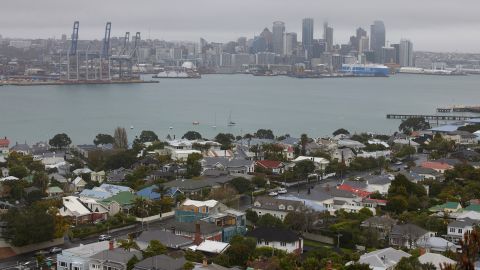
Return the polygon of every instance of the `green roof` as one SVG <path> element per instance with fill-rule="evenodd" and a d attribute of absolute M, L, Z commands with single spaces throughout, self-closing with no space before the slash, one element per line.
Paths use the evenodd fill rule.
<path fill-rule="evenodd" d="M 48 187 L 47 189 L 47 193 L 62 193 L 64 192 L 60 187 L 56 186 L 51 186 L 53 187 Z"/>
<path fill-rule="evenodd" d="M 480 205 L 478 204 L 472 204 L 474 205 L 470 205 L 465 208 L 466 211 L 473 211 L 480 212 Z"/>
<path fill-rule="evenodd" d="M 446 203 L 439 205 L 434 206 L 429 209 L 429 210 L 433 212 L 438 211 L 443 211 L 445 209 L 458 209 L 460 205 L 460 209 L 461 207 L 459 202 L 446 202 Z"/>
<path fill-rule="evenodd" d="M 124 192 L 119 192 L 119 193 L 113 196 L 103 200 L 103 202 L 109 203 L 110 202 L 114 201 L 120 204 L 121 205 L 131 205 L 136 197 L 136 195 L 131 193 L 127 191 L 122 191 Z"/>

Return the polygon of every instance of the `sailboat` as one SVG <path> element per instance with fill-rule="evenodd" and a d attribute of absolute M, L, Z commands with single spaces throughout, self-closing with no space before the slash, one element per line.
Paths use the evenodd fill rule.
<path fill-rule="evenodd" d="M 228 126 L 234 126 L 237 124 L 231 120 L 231 110 L 230 112 L 228 122 Z"/>
<path fill-rule="evenodd" d="M 215 124 L 211 127 L 215 129 L 217 128 L 216 121 L 216 112 L 215 115 L 214 120 L 215 118 L 214 123 Z"/>

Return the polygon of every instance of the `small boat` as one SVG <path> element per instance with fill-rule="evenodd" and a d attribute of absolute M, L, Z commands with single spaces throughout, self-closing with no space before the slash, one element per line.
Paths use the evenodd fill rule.
<path fill-rule="evenodd" d="M 227 125 L 230 126 L 234 126 L 237 124 L 231 120 L 231 113 L 230 111 L 229 118 Z"/>
<path fill-rule="evenodd" d="M 130 129 L 134 129 L 134 126 L 130 126 Z"/>
<path fill-rule="evenodd" d="M 174 128 L 171 126 L 168 128 L 171 130 Z"/>
<path fill-rule="evenodd" d="M 199 125 L 199 121 L 193 121 L 192 124 L 195 125 Z"/>

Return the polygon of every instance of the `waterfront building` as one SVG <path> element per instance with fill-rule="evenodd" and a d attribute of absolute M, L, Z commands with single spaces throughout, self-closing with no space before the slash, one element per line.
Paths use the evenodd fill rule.
<path fill-rule="evenodd" d="M 386 33 L 385 26 L 383 22 L 384 21 L 376 20 L 371 26 L 370 47 L 373 52 L 374 50 L 375 57 L 375 61 L 379 63 L 382 62 L 381 59 L 382 49 L 385 45 L 386 37 Z"/>
<path fill-rule="evenodd" d="M 403 38 L 400 42 L 399 47 L 399 63 L 401 67 L 413 67 L 414 65 L 413 60 L 414 62 L 413 51 L 413 44 L 410 40 L 404 39 Z"/>
<path fill-rule="evenodd" d="M 260 52 L 255 55 L 255 64 L 260 65 L 268 65 L 275 64 L 275 54 L 270 52 Z"/>
<path fill-rule="evenodd" d="M 302 21 L 302 44 L 304 48 L 307 52 L 307 57 L 308 59 L 312 58 L 313 37 L 314 26 L 314 22 L 313 18 L 304 18 Z"/>
<path fill-rule="evenodd" d="M 260 37 L 265 41 L 266 51 L 274 52 L 273 51 L 273 35 L 271 31 L 267 28 L 266 28 L 261 32 Z"/>
<path fill-rule="evenodd" d="M 284 22 L 278 21 L 273 22 L 272 32 L 273 52 L 279 55 L 283 55 L 284 53 L 284 42 L 285 26 Z"/>
<path fill-rule="evenodd" d="M 322 54 L 326 51 L 326 46 L 327 46 L 324 40 L 322 39 L 318 39 L 314 40 L 312 48 L 312 57 L 315 58 L 320 58 Z"/>
<path fill-rule="evenodd" d="M 390 47 L 383 47 L 381 51 L 381 58 L 380 62 L 384 64 L 389 63 L 395 63 L 396 54 L 395 49 L 396 48 Z"/>
<path fill-rule="evenodd" d="M 391 44 L 390 46 L 394 48 L 395 48 L 395 62 L 396 64 L 400 64 L 400 44 Z"/>
<path fill-rule="evenodd" d="M 222 53 L 220 56 L 220 66 L 224 67 L 227 66 L 232 66 L 232 54 L 228 53 Z"/>
<path fill-rule="evenodd" d="M 297 34 L 293 32 L 291 32 L 285 34 L 285 43 L 284 45 L 285 55 L 289 56 L 294 54 L 294 52 L 297 46 Z"/>
<path fill-rule="evenodd" d="M 358 52 L 361 53 L 362 53 L 369 50 L 369 37 L 367 36 L 361 36 L 359 40 L 358 41 Z"/>

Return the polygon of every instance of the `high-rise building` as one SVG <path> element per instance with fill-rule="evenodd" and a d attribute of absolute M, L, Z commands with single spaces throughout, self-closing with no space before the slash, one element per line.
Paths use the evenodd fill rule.
<path fill-rule="evenodd" d="M 312 48 L 312 58 L 320 58 L 322 54 L 326 51 L 326 44 L 324 40 L 322 39 L 318 40 L 317 38 L 316 40 L 314 40 Z"/>
<path fill-rule="evenodd" d="M 266 28 L 261 32 L 260 37 L 264 39 L 266 47 L 266 51 L 268 51 L 272 52 L 273 50 L 273 35 L 271 31 L 267 28 Z"/>
<path fill-rule="evenodd" d="M 328 26 L 328 22 L 325 22 L 324 25 L 324 32 L 323 37 L 325 41 L 326 45 L 326 50 L 327 52 L 331 52 L 333 48 L 333 28 Z"/>
<path fill-rule="evenodd" d="M 413 48 L 413 44 L 410 40 L 404 39 L 403 38 L 400 42 L 399 49 L 399 62 L 400 66 L 405 67 L 410 67 L 414 66 Z"/>
<path fill-rule="evenodd" d="M 304 18 L 302 21 L 302 44 L 304 48 L 307 52 L 307 57 L 310 59 L 312 56 L 313 36 L 314 28 L 314 22 L 313 18 Z"/>
<path fill-rule="evenodd" d="M 400 44 L 396 43 L 398 44 L 391 44 L 390 46 L 394 48 L 395 48 L 395 62 L 396 64 L 400 64 Z"/>
<path fill-rule="evenodd" d="M 356 29 L 356 35 L 351 37 L 350 40 L 350 44 L 351 44 L 353 49 L 358 50 L 356 51 L 361 52 L 360 49 L 360 43 L 362 38 L 367 37 L 367 32 L 362 28 L 360 27 Z M 367 48 L 363 47 L 364 50 L 369 48 Z"/>
<path fill-rule="evenodd" d="M 292 32 L 285 34 L 284 54 L 288 56 L 292 55 L 293 54 L 298 42 L 297 39 L 297 34 L 293 32 Z"/>
<path fill-rule="evenodd" d="M 285 26 L 284 22 L 278 21 L 277 21 L 273 23 L 272 31 L 273 51 L 275 54 L 282 55 L 284 54 L 284 42 Z"/>
<path fill-rule="evenodd" d="M 382 49 L 385 45 L 386 38 L 386 34 L 385 27 L 383 21 L 377 20 L 371 25 L 370 47 L 373 52 L 374 50 L 375 56 L 375 61 L 381 64 Z"/>
<path fill-rule="evenodd" d="M 395 48 L 391 47 L 383 47 L 381 51 L 381 58 L 380 63 L 385 64 L 390 64 L 395 63 L 395 59 L 396 55 Z"/>
<path fill-rule="evenodd" d="M 361 36 L 358 42 L 358 52 L 361 53 L 369 50 L 369 37 L 367 36 Z"/>

